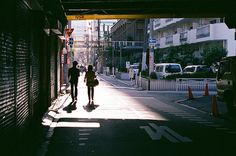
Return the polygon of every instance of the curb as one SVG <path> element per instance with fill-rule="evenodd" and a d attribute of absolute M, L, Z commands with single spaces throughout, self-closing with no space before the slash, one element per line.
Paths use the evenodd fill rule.
<path fill-rule="evenodd" d="M 46 126 L 50 126 L 55 118 L 56 114 L 57 114 L 58 110 L 62 108 L 66 102 L 70 95 L 71 94 L 66 94 L 64 95 L 63 95 L 57 98 L 57 99 L 53 101 L 51 106 L 49 107 L 47 112 L 44 115 L 42 119 L 42 125 Z"/>

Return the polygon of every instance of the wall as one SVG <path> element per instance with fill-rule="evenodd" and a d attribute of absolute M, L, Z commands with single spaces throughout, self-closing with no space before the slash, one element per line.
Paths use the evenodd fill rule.
<path fill-rule="evenodd" d="M 27 132 L 32 125 L 37 123 L 50 104 L 50 98 L 51 100 L 50 91 L 52 86 L 50 86 L 50 74 L 57 75 L 57 70 L 52 70 L 50 71 L 50 59 L 52 49 L 56 49 L 54 54 L 57 56 L 59 44 L 56 37 L 54 45 L 50 43 L 50 37 L 45 34 L 43 30 L 45 17 L 43 12 L 29 9 L 27 5 L 20 0 L 12 0 L 13 4 L 8 7 L 8 11 L 14 13 L 8 15 L 6 19 L 3 19 L 3 23 L 0 28 L 0 131 L 1 149 L 6 150 L 9 156 L 17 153 L 16 146 L 22 144 L 26 139 L 28 134 Z M 56 65 L 57 60 L 56 56 L 54 60 L 56 67 L 54 69 L 58 68 Z M 55 84 L 59 81 L 55 75 Z M 58 95 L 56 94 L 57 90 L 55 89 L 54 99 Z M 3 153 L 6 151 L 0 151 Z"/>

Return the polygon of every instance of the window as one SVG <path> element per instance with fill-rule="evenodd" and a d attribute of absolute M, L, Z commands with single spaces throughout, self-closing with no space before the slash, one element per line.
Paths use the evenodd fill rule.
<path fill-rule="evenodd" d="M 196 67 L 189 67 L 185 68 L 183 72 L 194 72 L 195 68 Z"/>
<path fill-rule="evenodd" d="M 163 72 L 163 66 L 156 66 L 156 70 L 154 71 L 159 72 Z"/>
<path fill-rule="evenodd" d="M 210 24 L 218 23 L 217 22 L 216 18 L 215 20 L 210 21 Z"/>
<path fill-rule="evenodd" d="M 179 65 L 167 65 L 166 68 L 166 72 L 169 73 L 173 73 L 180 72 L 181 71 Z"/>

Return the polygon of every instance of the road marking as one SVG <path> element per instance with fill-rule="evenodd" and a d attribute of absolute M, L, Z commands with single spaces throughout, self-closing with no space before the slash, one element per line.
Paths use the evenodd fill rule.
<path fill-rule="evenodd" d="M 90 133 L 79 133 L 79 135 L 83 136 L 90 135 Z"/>
<path fill-rule="evenodd" d="M 83 141 L 88 140 L 88 138 L 87 138 L 79 138 L 80 141 L 84 140 Z"/>
<path fill-rule="evenodd" d="M 182 116 L 182 118 L 189 119 L 201 119 L 201 117 L 193 116 Z"/>
<path fill-rule="evenodd" d="M 92 131 L 92 129 L 79 129 L 80 132 L 83 132 Z"/>
<path fill-rule="evenodd" d="M 203 119 L 196 119 L 192 118 L 194 119 L 188 119 L 191 121 L 199 122 L 203 121 L 207 121 Z"/>
<path fill-rule="evenodd" d="M 204 126 L 215 127 L 220 127 L 220 125 L 212 124 L 207 124 Z"/>
<path fill-rule="evenodd" d="M 157 126 L 157 125 L 153 123 L 149 123 L 150 126 L 140 126 L 140 128 L 145 130 L 151 138 L 153 140 L 159 140 L 163 137 L 162 136 L 164 137 L 171 142 L 175 143 L 184 142 L 192 142 L 192 140 L 187 137 L 184 137 L 179 134 L 173 130 L 166 126 Z M 153 130 L 154 128 L 155 130 L 155 131 Z"/>
<path fill-rule="evenodd" d="M 212 124 L 214 122 L 206 121 L 201 121 L 196 123 L 203 124 Z"/>

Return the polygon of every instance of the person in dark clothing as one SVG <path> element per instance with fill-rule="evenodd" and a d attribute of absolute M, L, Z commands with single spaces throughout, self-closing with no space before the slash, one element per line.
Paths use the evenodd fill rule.
<path fill-rule="evenodd" d="M 71 94 L 72 102 L 74 102 L 74 100 L 77 100 L 77 95 L 78 91 L 77 87 L 78 83 L 78 79 L 80 75 L 80 70 L 76 67 L 78 64 L 78 62 L 76 61 L 73 62 L 73 67 L 70 68 L 68 72 L 69 81 L 71 85 Z"/>
<path fill-rule="evenodd" d="M 84 82 L 86 82 L 87 90 L 89 102 L 90 103 L 91 99 L 93 104 L 94 96 L 94 80 L 96 77 L 95 72 L 93 70 L 93 66 L 91 65 L 88 66 L 88 71 L 86 73 L 84 78 Z"/>

